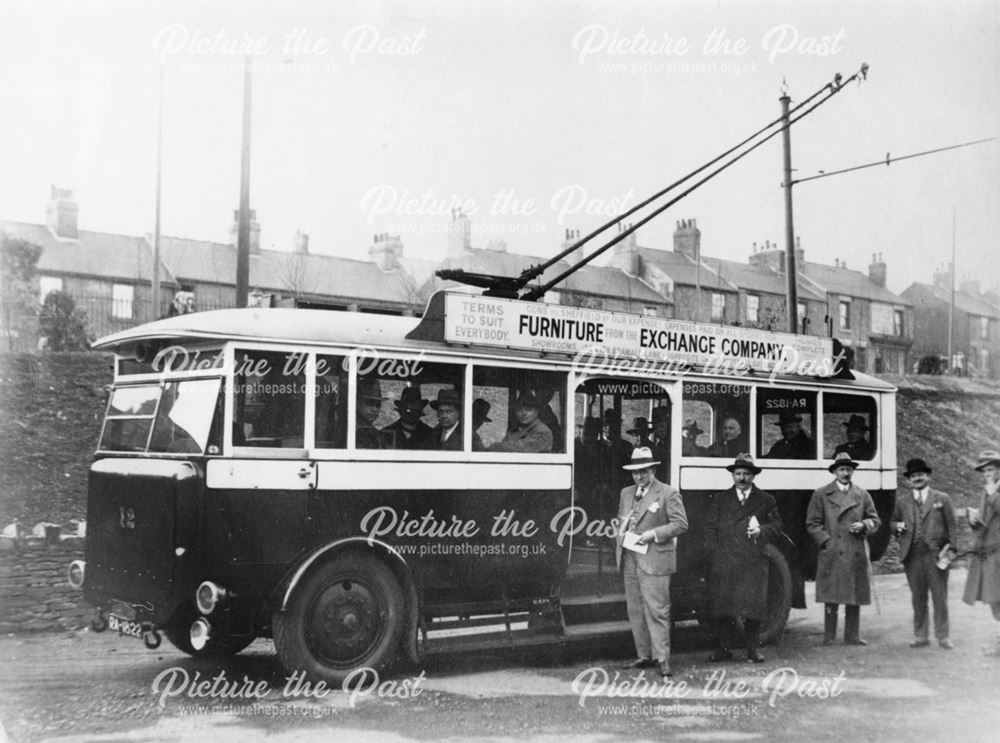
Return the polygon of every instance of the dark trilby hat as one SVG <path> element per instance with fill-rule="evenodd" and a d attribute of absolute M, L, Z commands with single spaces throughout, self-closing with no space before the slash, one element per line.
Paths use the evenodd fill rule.
<path fill-rule="evenodd" d="M 851 416 L 847 422 L 842 425 L 849 429 L 855 429 L 868 430 L 869 428 L 864 417 L 856 414 Z"/>
<path fill-rule="evenodd" d="M 913 458 L 907 461 L 904 473 L 905 477 L 917 472 L 924 472 L 928 474 L 932 474 L 932 468 L 921 458 Z"/>
<path fill-rule="evenodd" d="M 694 430 L 698 434 L 705 432 L 698 426 L 697 420 L 691 418 L 684 420 L 682 427 L 683 430 Z"/>
<path fill-rule="evenodd" d="M 630 462 L 622 467 L 626 470 L 640 470 L 659 465 L 660 461 L 654 459 L 651 449 L 647 447 L 636 447 L 632 453 Z"/>
<path fill-rule="evenodd" d="M 839 452 L 834 459 L 828 468 L 828 471 L 832 472 L 837 468 L 841 466 L 849 466 L 856 469 L 859 465 L 856 461 L 852 460 L 850 456 L 847 452 Z"/>
<path fill-rule="evenodd" d="M 779 413 L 778 418 L 775 424 L 780 426 L 785 424 L 801 422 L 803 420 L 802 417 L 793 411 L 789 410 L 784 410 Z"/>
<path fill-rule="evenodd" d="M 457 391 L 453 389 L 443 389 L 438 392 L 437 400 L 430 402 L 431 407 L 436 410 L 443 404 L 455 407 L 461 410 L 462 406 L 462 401 L 461 397 Z"/>
<path fill-rule="evenodd" d="M 725 468 L 732 473 L 737 469 L 746 469 L 750 471 L 754 474 L 759 474 L 763 469 L 755 464 L 750 454 L 748 453 L 739 453 L 736 457 L 733 463 Z"/>
<path fill-rule="evenodd" d="M 472 407 L 472 418 L 474 422 L 480 422 L 484 423 L 493 421 L 488 416 L 489 412 L 491 408 L 491 404 L 487 400 L 480 398 L 473 400 Z"/>
<path fill-rule="evenodd" d="M 632 434 L 636 434 L 647 433 L 652 430 L 646 418 L 644 417 L 636 417 L 634 420 L 633 427 L 627 430 L 627 433 Z"/>
<path fill-rule="evenodd" d="M 418 408 L 421 413 L 428 404 L 428 400 L 423 398 L 418 387 L 407 387 L 402 390 L 399 400 L 394 402 L 394 404 L 398 410 Z"/>
<path fill-rule="evenodd" d="M 980 453 L 978 462 L 975 466 L 975 470 L 982 471 L 987 466 L 991 464 L 1000 465 L 1000 453 L 994 450 L 987 450 Z"/>
<path fill-rule="evenodd" d="M 385 400 L 386 398 L 382 396 L 380 384 L 377 379 L 368 379 L 362 378 L 358 380 L 358 397 L 364 399 L 370 399 Z"/>

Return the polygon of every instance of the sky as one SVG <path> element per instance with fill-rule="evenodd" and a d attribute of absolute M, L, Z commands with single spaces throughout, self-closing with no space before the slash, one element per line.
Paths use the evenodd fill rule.
<path fill-rule="evenodd" d="M 290 251 L 296 229 L 310 235 L 310 251 L 366 260 L 373 234 L 399 234 L 407 257 L 442 260 L 453 207 L 469 212 L 476 248 L 503 239 L 509 251 L 549 257 L 561 247 L 566 229 L 590 230 L 713 158 L 779 116 L 782 85 L 796 105 L 841 74 L 846 78 L 868 63 L 868 80 L 847 86 L 790 130 L 796 178 L 996 136 L 1000 127 L 1000 2 L 841 0 L 669 2 L 611 1 L 375 2 L 68 2 L 7 0 L 0 10 L 0 219 L 43 222 L 51 184 L 74 189 L 81 229 L 130 234 L 153 232 L 158 112 L 162 90 L 162 234 L 225 242 L 239 198 L 244 55 L 253 59 L 251 196 L 264 246 Z M 993 142 L 798 184 L 793 188 L 795 229 L 808 260 L 866 270 L 874 252 L 888 263 L 888 287 L 898 293 L 915 281 L 928 282 L 955 248 L 958 279 L 977 278 L 985 289 L 999 285 L 1000 143 Z M 697 219 L 704 255 L 746 262 L 754 243 L 784 244 L 781 139 L 779 135 L 638 230 L 639 244 L 669 248 L 677 220 Z"/>

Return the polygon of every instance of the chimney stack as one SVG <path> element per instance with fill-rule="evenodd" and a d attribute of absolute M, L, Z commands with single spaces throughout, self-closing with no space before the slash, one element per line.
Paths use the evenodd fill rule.
<path fill-rule="evenodd" d="M 681 220 L 676 223 L 676 228 L 673 234 L 674 252 L 679 252 L 694 260 L 700 260 L 700 238 L 701 234 L 697 226 L 695 218 L 686 220 Z"/>
<path fill-rule="evenodd" d="M 962 280 L 959 287 L 962 292 L 979 298 L 982 294 L 979 280 L 967 278 Z"/>
<path fill-rule="evenodd" d="M 73 199 L 73 189 L 66 189 L 51 185 L 49 202 L 46 209 L 46 223 L 53 234 L 59 238 L 77 240 L 79 237 L 77 221 L 78 215 L 78 205 Z"/>
<path fill-rule="evenodd" d="M 935 287 L 950 291 L 951 289 L 951 264 L 949 263 L 938 267 L 933 276 L 933 283 Z"/>
<path fill-rule="evenodd" d="M 887 268 L 885 263 L 882 258 L 882 253 L 877 254 L 872 254 L 872 262 L 868 268 L 868 274 L 870 279 L 879 286 L 884 288 L 886 286 Z"/>
<path fill-rule="evenodd" d="M 250 209 L 250 254 L 260 254 L 260 225 L 256 219 L 256 209 Z M 238 243 L 239 217 L 239 210 L 234 210 L 233 215 L 233 220 L 229 232 L 229 244 L 235 247 Z"/>
<path fill-rule="evenodd" d="M 399 269 L 403 250 L 403 246 L 400 236 L 392 236 L 387 233 L 381 233 L 373 236 L 373 243 L 369 248 L 369 259 L 375 263 L 381 270 L 389 272 Z"/>
<path fill-rule="evenodd" d="M 641 262 L 639 254 L 636 233 L 632 233 L 629 237 L 615 244 L 613 248 L 613 255 L 608 265 L 623 271 L 630 276 L 640 276 Z M 618 234 L 622 233 L 629 226 L 619 223 L 618 228 Z M 576 235 L 579 236 L 579 230 Z"/>
<path fill-rule="evenodd" d="M 301 232 L 300 230 L 296 230 L 293 240 L 293 248 L 295 254 L 304 255 L 309 255 L 309 235 Z"/>
<path fill-rule="evenodd" d="M 451 210 L 452 220 L 449 229 L 447 251 L 447 259 L 458 259 L 466 252 L 471 249 L 471 223 L 468 216 L 461 208 L 455 208 Z"/>
<path fill-rule="evenodd" d="M 785 264 L 786 256 L 785 251 L 776 245 L 772 245 L 770 241 L 766 240 L 761 246 L 754 242 L 755 253 L 754 251 L 749 258 L 749 264 L 755 268 L 774 271 L 783 274 L 785 271 Z"/>

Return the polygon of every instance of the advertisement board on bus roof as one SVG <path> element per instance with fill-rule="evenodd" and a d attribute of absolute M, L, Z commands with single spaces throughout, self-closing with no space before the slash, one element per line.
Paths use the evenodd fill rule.
<path fill-rule="evenodd" d="M 603 357 L 724 368 L 737 371 L 741 369 L 828 377 L 836 372 L 832 339 L 729 326 L 706 324 L 641 315 L 463 294 L 447 294 L 445 299 L 444 338 L 446 342 L 578 355 L 597 355 Z"/>

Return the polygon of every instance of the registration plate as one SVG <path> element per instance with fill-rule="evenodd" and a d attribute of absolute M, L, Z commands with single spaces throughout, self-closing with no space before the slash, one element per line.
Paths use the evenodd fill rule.
<path fill-rule="evenodd" d="M 138 638 L 142 638 L 142 627 L 139 622 L 131 621 L 113 614 L 110 614 L 108 618 L 108 628 L 119 633 L 120 635 Z"/>

